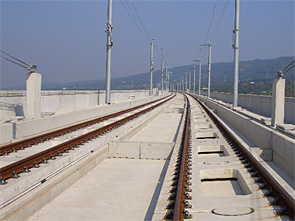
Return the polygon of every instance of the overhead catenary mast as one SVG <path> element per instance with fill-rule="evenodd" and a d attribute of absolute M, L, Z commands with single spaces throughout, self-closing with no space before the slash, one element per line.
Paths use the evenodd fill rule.
<path fill-rule="evenodd" d="M 107 27 L 105 31 L 107 34 L 107 47 L 106 66 L 106 93 L 105 102 L 106 104 L 110 104 L 111 102 L 110 89 L 111 91 L 111 49 L 113 45 L 112 36 L 112 28 L 113 30 L 112 21 L 112 0 L 108 0 L 108 4 L 107 23 Z"/>
<path fill-rule="evenodd" d="M 165 75 L 166 81 L 166 88 L 165 88 L 168 93 L 168 67 L 167 65 L 165 70 L 166 72 L 166 77 Z"/>
<path fill-rule="evenodd" d="M 188 86 L 188 72 L 186 72 L 185 75 L 185 91 L 187 94 Z"/>
<path fill-rule="evenodd" d="M 199 62 L 199 76 L 198 91 L 198 95 L 200 95 L 201 87 L 201 76 L 202 72 L 201 74 L 202 64 L 202 60 L 200 59 L 196 60 L 193 61 L 195 62 Z"/>
<path fill-rule="evenodd" d="M 193 93 L 196 93 L 196 68 L 194 63 L 193 65 L 193 78 L 194 76 L 193 85 Z"/>
<path fill-rule="evenodd" d="M 191 71 L 189 71 L 189 87 L 188 88 L 190 94 L 191 92 Z"/>
<path fill-rule="evenodd" d="M 234 51 L 234 96 L 233 107 L 234 109 L 237 108 L 238 104 L 238 90 L 239 72 L 239 42 L 240 16 L 240 0 L 235 0 L 235 28 L 233 32 L 235 38 L 234 39 L 233 45 Z"/>
<path fill-rule="evenodd" d="M 153 51 L 154 45 L 153 47 L 154 43 L 154 39 L 152 39 L 151 45 L 150 60 L 150 88 L 149 95 L 152 96 L 153 94 L 153 69 L 154 71 L 153 62 Z"/>
<path fill-rule="evenodd" d="M 208 98 L 210 98 L 210 94 L 211 82 L 211 44 L 204 44 L 200 46 L 208 46 L 209 50 L 208 59 L 208 96 L 207 94 Z"/>
<path fill-rule="evenodd" d="M 164 59 L 162 55 L 162 46 L 161 49 L 161 92 L 163 95 L 164 91 Z"/>
<path fill-rule="evenodd" d="M 201 80 L 202 70 L 201 72 L 202 66 L 202 60 L 199 60 L 199 84 L 198 93 L 200 96 L 201 92 L 200 94 L 201 88 Z"/>

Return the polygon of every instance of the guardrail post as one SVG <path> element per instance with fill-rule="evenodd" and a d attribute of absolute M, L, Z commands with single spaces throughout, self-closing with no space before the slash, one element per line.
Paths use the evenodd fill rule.
<path fill-rule="evenodd" d="M 276 125 L 283 125 L 284 123 L 284 119 L 285 99 L 285 79 L 280 78 L 278 79 L 273 80 L 272 89 L 272 106 L 271 125 L 274 127 L 276 127 Z"/>
<path fill-rule="evenodd" d="M 34 118 L 40 117 L 41 113 L 41 74 L 37 73 L 29 73 L 27 74 L 26 85 L 26 111 L 25 116 L 31 118 L 31 117 Z"/>

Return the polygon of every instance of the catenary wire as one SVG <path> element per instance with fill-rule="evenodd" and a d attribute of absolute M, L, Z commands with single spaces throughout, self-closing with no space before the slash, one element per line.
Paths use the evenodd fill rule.
<path fill-rule="evenodd" d="M 30 65 L 25 62 L 13 56 L 2 50 L 0 50 L 0 52 L 1 52 L 6 55 L 10 57 L 23 64 L 29 66 L 27 65 Z"/>
<path fill-rule="evenodd" d="M 150 36 L 146 29 L 134 4 L 132 0 L 130 0 L 130 1 L 132 5 L 132 8 L 127 4 L 126 2 L 126 6 L 122 0 L 120 0 L 120 1 L 128 15 L 131 19 L 132 21 L 143 36 L 146 41 L 150 43 L 150 42 L 154 41 L 153 40 Z M 161 58 L 162 56 L 160 50 L 157 46 L 158 45 L 154 44 L 154 49 L 155 47 L 157 53 Z M 131 11 L 133 7 L 134 14 L 135 14 L 136 14 L 136 18 L 134 18 L 134 15 L 132 15 Z M 138 23 L 139 21 L 140 25 Z M 140 26 L 141 24 L 141 28 Z"/>
<path fill-rule="evenodd" d="M 213 41 L 215 37 L 217 32 L 218 32 L 220 26 L 226 11 L 229 4 L 229 0 L 227 0 L 225 4 L 221 13 L 221 15 L 218 22 L 216 27 L 212 35 L 211 41 Z"/>
<path fill-rule="evenodd" d="M 147 37 L 136 22 L 134 18 L 133 18 L 131 14 L 128 10 L 126 6 L 123 2 L 122 0 L 120 0 L 120 1 L 124 8 L 127 13 L 132 21 L 135 25 L 136 27 L 140 32 L 143 36 L 146 41 L 149 42 L 150 42 L 149 38 Z"/>
<path fill-rule="evenodd" d="M 17 65 L 26 69 L 27 69 L 27 66 L 23 65 L 18 63 L 3 56 L 1 56 L 2 58 L 8 61 Z"/>
<path fill-rule="evenodd" d="M 215 13 L 217 2 L 217 0 L 215 0 L 215 1 L 211 17 L 208 29 L 204 42 L 204 44 L 207 42 L 208 38 L 211 28 Z M 201 59 L 203 58 L 204 54 L 203 47 L 201 47 L 199 53 L 198 57 Z"/>
<path fill-rule="evenodd" d="M 130 0 L 133 8 L 141 24 L 143 28 L 143 29 L 150 40 L 151 42 L 152 40 L 152 39 L 147 31 L 147 30 L 144 25 L 142 21 L 136 8 L 133 2 L 133 0 Z"/>
<path fill-rule="evenodd" d="M 286 71 L 290 66 L 295 63 L 295 61 L 292 61 L 291 63 L 286 66 L 286 67 L 282 69 L 283 72 L 287 72 Z M 295 65 L 293 65 L 293 66 L 294 66 Z M 292 67 L 291 66 L 291 68 L 292 68 Z M 290 70 L 290 69 L 289 68 L 289 70 Z"/>

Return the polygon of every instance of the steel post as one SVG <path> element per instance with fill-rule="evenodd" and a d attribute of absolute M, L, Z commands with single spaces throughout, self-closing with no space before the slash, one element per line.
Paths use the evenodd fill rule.
<path fill-rule="evenodd" d="M 112 0 L 108 0 L 108 4 L 107 23 L 107 28 L 105 31 L 107 34 L 107 51 L 106 70 L 106 93 L 105 102 L 106 104 L 110 104 L 111 102 L 111 95 L 110 97 L 111 89 L 111 49 L 113 45 L 112 36 L 112 28 L 113 30 L 112 21 Z"/>
<path fill-rule="evenodd" d="M 201 76 L 202 72 L 201 74 L 202 64 L 201 65 L 202 61 L 200 59 L 199 61 L 199 84 L 198 93 L 200 96 L 201 92 Z"/>
<path fill-rule="evenodd" d="M 234 51 L 234 96 L 233 107 L 234 109 L 237 108 L 238 104 L 238 90 L 239 72 L 239 33 L 240 15 L 240 0 L 235 0 L 235 28 L 233 32 L 235 37 L 234 44 L 233 43 Z"/>
<path fill-rule="evenodd" d="M 152 40 L 151 45 L 150 60 L 150 88 L 149 95 L 152 96 L 153 94 L 153 69 L 154 71 L 153 64 L 153 46 L 154 42 Z"/>
<path fill-rule="evenodd" d="M 210 98 L 211 82 L 211 44 L 207 45 L 209 46 L 209 50 L 208 63 L 208 98 Z"/>

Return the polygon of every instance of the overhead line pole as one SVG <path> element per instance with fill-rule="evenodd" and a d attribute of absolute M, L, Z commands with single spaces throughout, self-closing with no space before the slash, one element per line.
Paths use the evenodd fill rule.
<path fill-rule="evenodd" d="M 209 44 L 209 49 L 208 64 L 208 98 L 210 98 L 211 82 L 211 44 Z"/>
<path fill-rule="evenodd" d="M 239 42 L 240 16 L 240 0 L 235 0 L 235 28 L 233 32 L 235 39 L 233 44 L 234 52 L 234 96 L 233 107 L 234 109 L 237 108 L 238 104 L 238 90 L 239 72 Z"/>
<path fill-rule="evenodd" d="M 165 75 L 166 81 L 166 88 L 165 88 L 168 93 L 168 68 L 166 65 L 166 77 Z"/>
<path fill-rule="evenodd" d="M 193 65 L 193 72 L 194 76 L 193 87 L 193 93 L 196 93 L 196 68 L 194 63 Z"/>
<path fill-rule="evenodd" d="M 170 74 L 172 74 L 173 72 L 170 72 L 168 71 L 168 91 L 170 91 L 171 90 L 171 83 L 170 83 Z M 169 87 L 170 86 L 170 88 Z M 170 89 L 170 90 L 169 89 Z"/>
<path fill-rule="evenodd" d="M 191 93 L 191 71 L 189 71 L 189 93 Z"/>
<path fill-rule="evenodd" d="M 164 91 L 164 59 L 162 56 L 161 61 L 161 75 L 162 73 L 161 80 L 161 91 L 163 95 Z M 162 52 L 162 47 L 161 50 Z"/>
<path fill-rule="evenodd" d="M 167 79 L 168 83 L 167 81 L 168 89 L 167 89 L 169 93 L 170 89 L 170 84 L 169 71 L 167 67 L 168 72 Z"/>
<path fill-rule="evenodd" d="M 154 71 L 153 62 L 153 51 L 154 45 L 153 47 L 154 42 L 153 41 L 155 40 L 152 40 L 151 45 L 150 60 L 150 88 L 149 95 L 152 96 L 153 94 L 153 69 Z"/>
<path fill-rule="evenodd" d="M 185 76 L 182 77 L 183 83 L 183 92 L 185 92 Z"/>
<path fill-rule="evenodd" d="M 202 71 L 201 73 L 202 65 L 201 63 L 203 62 L 200 60 L 199 61 L 199 84 L 198 93 L 200 96 L 201 92 L 200 94 L 201 88 L 201 79 Z"/>
<path fill-rule="evenodd" d="M 187 86 L 188 82 L 188 75 L 187 77 L 188 73 L 186 71 L 185 76 L 185 93 L 187 93 L 188 85 Z"/>
<path fill-rule="evenodd" d="M 198 95 L 202 94 L 200 93 L 201 89 L 201 76 L 202 72 L 201 74 L 202 64 L 202 60 L 200 59 L 196 60 L 193 61 L 195 62 L 199 62 L 199 78 L 198 82 L 199 80 L 198 87 Z M 195 69 L 195 66 L 194 67 Z M 196 94 L 196 91 L 195 92 Z"/>
<path fill-rule="evenodd" d="M 111 49 L 113 45 L 112 36 L 112 28 L 113 30 L 112 21 L 112 0 L 108 0 L 108 10 L 107 17 L 108 15 L 107 22 L 107 28 L 105 31 L 107 34 L 107 51 L 106 70 L 106 93 L 105 102 L 106 104 L 110 104 L 111 102 L 110 89 L 111 91 Z"/>
<path fill-rule="evenodd" d="M 211 44 L 204 44 L 200 46 L 208 46 L 209 48 L 208 63 L 208 96 L 207 94 L 208 98 L 210 98 L 210 94 L 211 82 Z"/>

